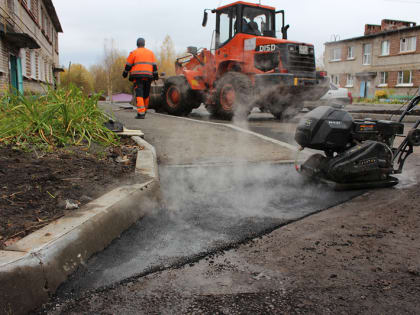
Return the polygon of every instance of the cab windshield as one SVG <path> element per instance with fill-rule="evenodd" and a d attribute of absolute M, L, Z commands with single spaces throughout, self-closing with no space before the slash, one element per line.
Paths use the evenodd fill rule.
<path fill-rule="evenodd" d="M 275 37 L 274 20 L 274 12 L 266 9 L 253 7 L 246 7 L 246 5 L 243 9 L 242 18 L 242 28 L 241 32 L 253 35 L 260 36 L 266 36 Z"/>

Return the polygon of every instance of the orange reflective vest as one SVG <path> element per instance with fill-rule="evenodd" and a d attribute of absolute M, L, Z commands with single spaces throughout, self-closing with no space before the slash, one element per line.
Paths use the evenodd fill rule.
<path fill-rule="evenodd" d="M 141 47 L 131 52 L 128 58 L 127 57 L 126 71 L 129 71 L 130 79 L 143 78 L 153 78 L 153 72 L 157 72 L 156 58 L 152 51 L 146 48 Z"/>

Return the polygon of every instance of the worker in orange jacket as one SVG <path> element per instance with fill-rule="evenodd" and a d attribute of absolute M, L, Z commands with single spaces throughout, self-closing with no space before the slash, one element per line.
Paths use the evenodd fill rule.
<path fill-rule="evenodd" d="M 134 85 L 136 97 L 137 113 L 136 119 L 144 119 L 149 103 L 150 96 L 149 98 L 151 84 L 152 80 L 159 80 L 157 65 L 155 56 L 151 50 L 145 48 L 145 41 L 142 37 L 137 40 L 137 49 L 131 52 L 128 58 L 123 75 L 125 79 L 129 73 L 129 80 L 134 82 Z"/>

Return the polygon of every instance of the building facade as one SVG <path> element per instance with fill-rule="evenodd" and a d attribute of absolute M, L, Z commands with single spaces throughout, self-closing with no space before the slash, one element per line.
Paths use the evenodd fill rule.
<path fill-rule="evenodd" d="M 62 32 L 62 28 L 53 4 L 51 0 L 0 0 L 0 13 L 1 17 L 0 30 L 0 91 L 10 90 L 23 92 L 43 92 L 46 86 L 55 87 L 59 80 L 59 73 L 61 69 L 59 65 L 59 56 L 58 33 Z"/>
<path fill-rule="evenodd" d="M 339 86 L 348 88 L 354 97 L 374 97 L 376 90 L 386 90 L 395 95 L 413 95 L 420 86 L 420 27 L 413 22 L 409 22 L 384 19 L 380 25 L 365 25 L 365 31 L 364 36 L 325 43 L 324 64 L 331 81 Z"/>

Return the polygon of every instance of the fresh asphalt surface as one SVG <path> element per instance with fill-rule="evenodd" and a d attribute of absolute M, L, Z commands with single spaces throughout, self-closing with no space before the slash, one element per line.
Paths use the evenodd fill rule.
<path fill-rule="evenodd" d="M 265 162 L 248 164 L 241 162 L 231 165 L 211 167 L 201 165 L 186 167 L 174 165 L 160 165 L 159 170 L 164 201 L 162 209 L 157 209 L 136 224 L 106 249 L 92 258 L 61 287 L 57 295 L 61 298 L 82 295 L 84 291 L 104 288 L 159 270 L 194 262 L 202 257 L 233 246 L 269 232 L 287 223 L 341 203 L 361 193 L 360 191 L 346 192 L 334 192 L 325 187 L 307 183 L 295 172 L 292 165 L 282 165 Z M 249 129 L 280 140 L 290 139 L 292 126 L 275 121 L 269 114 L 256 113 L 251 115 Z M 154 141 L 159 141 L 158 130 L 161 115 L 147 114 L 152 127 L 142 128 L 146 135 L 150 132 L 154 132 Z M 125 110 L 113 113 L 127 126 L 132 128 L 134 123 L 134 112 Z M 190 118 L 204 120 L 208 120 L 208 116 L 200 109 L 192 114 Z M 188 120 L 172 119 L 179 120 L 183 124 L 189 124 Z"/>

